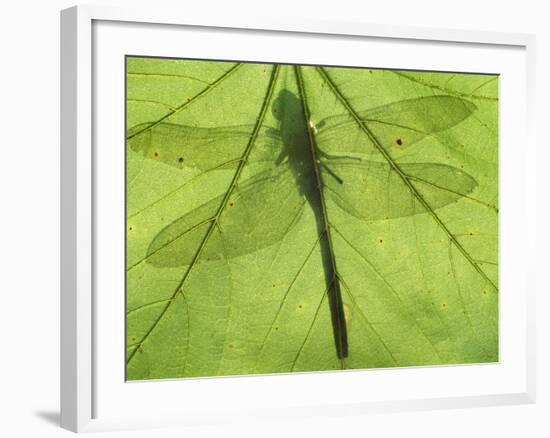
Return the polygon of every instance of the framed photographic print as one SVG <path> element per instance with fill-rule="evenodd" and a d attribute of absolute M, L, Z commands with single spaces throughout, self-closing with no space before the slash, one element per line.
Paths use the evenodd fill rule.
<path fill-rule="evenodd" d="M 534 400 L 533 317 L 528 249 L 533 242 L 534 225 L 520 237 L 517 224 L 534 223 L 532 140 L 529 122 L 532 110 L 534 41 L 532 36 L 330 23 L 288 23 L 271 20 L 230 23 L 161 12 L 79 7 L 62 12 L 62 426 L 76 431 L 195 424 L 232 419 L 319 415 L 331 405 L 333 414 L 530 402 Z"/>

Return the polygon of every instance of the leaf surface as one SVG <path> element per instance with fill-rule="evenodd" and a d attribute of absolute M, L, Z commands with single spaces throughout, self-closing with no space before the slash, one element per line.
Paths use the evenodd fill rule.
<path fill-rule="evenodd" d="M 489 362 L 498 361 L 498 88 L 495 76 L 139 58 L 127 58 L 127 376 L 129 380 L 340 369 Z"/>

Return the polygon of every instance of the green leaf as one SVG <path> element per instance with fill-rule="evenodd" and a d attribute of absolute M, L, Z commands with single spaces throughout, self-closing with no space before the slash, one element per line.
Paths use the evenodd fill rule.
<path fill-rule="evenodd" d="M 129 380 L 321 370 L 498 362 L 498 80 L 497 76 L 326 67 L 236 63 L 128 57 L 127 62 L 127 376 Z"/>

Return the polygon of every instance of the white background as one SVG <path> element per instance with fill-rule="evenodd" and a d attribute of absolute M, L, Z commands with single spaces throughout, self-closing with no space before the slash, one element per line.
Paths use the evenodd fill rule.
<path fill-rule="evenodd" d="M 59 0 L 44 1 L 32 0 L 3 7 L 0 29 L 0 86 L 1 118 L 0 193 L 2 197 L 0 220 L 0 294 L 0 330 L 2 342 L 0 352 L 0 434 L 9 437 L 27 436 L 32 437 L 67 436 L 71 433 L 58 429 L 59 303 L 59 34 L 59 10 L 73 3 Z M 238 424 L 227 427 L 203 427 L 180 431 L 173 430 L 111 433 L 106 436 L 225 436 L 340 436 L 345 435 L 363 436 L 452 437 L 513 436 L 543 437 L 550 435 L 550 382 L 546 371 L 550 366 L 550 321 L 546 314 L 550 309 L 549 282 L 541 275 L 547 271 L 549 235 L 543 224 L 550 221 L 550 209 L 542 201 L 549 196 L 550 177 L 543 174 L 550 157 L 545 132 L 550 115 L 546 102 L 550 96 L 547 78 L 550 68 L 550 31 L 543 2 L 529 1 L 516 2 L 459 0 L 447 1 L 369 1 L 275 0 L 271 2 L 237 0 L 214 2 L 201 1 L 197 7 L 186 1 L 154 1 L 155 5 L 225 13 L 229 16 L 243 12 L 249 14 L 380 23 L 537 33 L 538 40 L 537 67 L 537 121 L 539 140 L 539 222 L 538 235 L 539 255 L 538 304 L 539 392 L 537 405 L 338 418 L 315 419 L 270 425 L 260 431 L 256 424 Z M 95 2 L 136 6 L 147 1 L 127 1 Z"/>

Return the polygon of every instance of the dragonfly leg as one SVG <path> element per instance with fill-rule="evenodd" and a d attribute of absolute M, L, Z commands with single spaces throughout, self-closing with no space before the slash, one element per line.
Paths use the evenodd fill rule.
<path fill-rule="evenodd" d="M 324 158 L 331 160 L 355 160 L 360 162 L 364 160 L 360 157 L 350 156 L 332 155 L 326 152 L 321 150 L 316 146 L 316 148 L 318 155 Z"/>
<path fill-rule="evenodd" d="M 323 162 L 319 162 L 320 166 L 326 170 L 332 177 L 336 179 L 336 180 L 339 184 L 343 184 L 343 180 L 331 169 L 325 164 Z"/>

